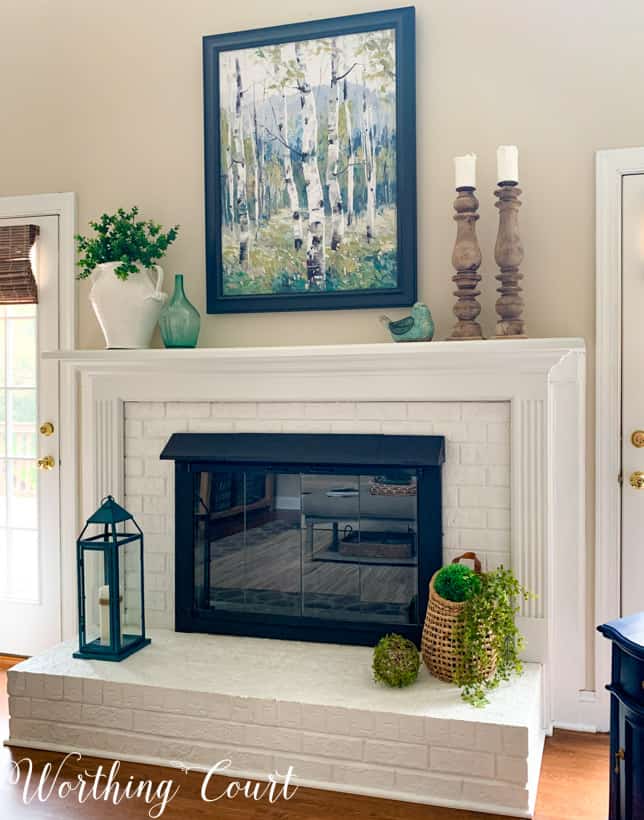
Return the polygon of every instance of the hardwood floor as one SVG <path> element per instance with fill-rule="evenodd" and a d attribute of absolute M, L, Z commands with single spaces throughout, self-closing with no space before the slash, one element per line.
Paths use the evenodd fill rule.
<path fill-rule="evenodd" d="M 342 820 L 488 820 L 494 815 L 425 806 L 302 788 L 289 802 L 279 801 L 271 806 L 266 799 L 256 802 L 239 797 L 208 804 L 199 799 L 203 775 L 193 773 L 186 775 L 179 770 L 125 763 L 119 773 L 118 781 L 124 785 L 130 777 L 137 781 L 152 778 L 155 784 L 164 779 L 171 779 L 181 788 L 162 816 L 166 820 L 205 820 L 216 817 L 225 820 L 326 820 L 333 817 Z M 537 820 L 606 820 L 608 805 L 608 740 L 606 735 L 588 735 L 558 730 L 546 743 L 536 813 Z M 65 800 L 52 797 L 42 804 L 36 800 L 26 807 L 21 801 L 21 789 L 8 783 L 7 772 L 11 759 L 18 760 L 27 755 L 32 759 L 35 772 L 39 773 L 48 761 L 59 761 L 63 756 L 50 753 L 27 750 L 0 748 L 0 818 L 35 820 L 65 820 L 70 817 L 88 820 L 146 820 L 150 808 L 141 800 L 124 801 L 120 805 L 90 800 L 82 805 L 73 797 Z M 6 672 L 0 671 L 0 739 L 7 736 Z M 64 769 L 68 776 L 94 771 L 101 761 L 89 759 Z M 221 793 L 228 782 L 220 777 L 212 790 L 213 795 Z"/>

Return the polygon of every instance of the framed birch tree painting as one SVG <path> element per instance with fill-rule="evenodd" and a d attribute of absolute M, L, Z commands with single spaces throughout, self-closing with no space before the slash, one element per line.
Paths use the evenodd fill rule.
<path fill-rule="evenodd" d="M 209 313 L 336 309 L 411 305 L 416 300 L 416 177 L 414 8 L 408 8 L 204 37 L 207 307 Z"/>

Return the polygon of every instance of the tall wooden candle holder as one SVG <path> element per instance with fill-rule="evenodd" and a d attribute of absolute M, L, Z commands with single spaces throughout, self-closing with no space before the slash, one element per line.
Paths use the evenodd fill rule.
<path fill-rule="evenodd" d="M 476 298 L 480 293 L 478 287 L 481 277 L 478 272 L 481 262 L 481 253 L 476 234 L 476 222 L 479 218 L 478 209 L 479 203 L 472 187 L 457 188 L 457 197 L 454 203 L 455 214 L 454 219 L 457 223 L 457 233 L 451 262 L 457 273 L 451 278 L 457 288 L 454 294 L 457 298 L 453 311 L 458 320 L 447 340 L 483 339 L 480 323 L 476 320 L 482 309 Z"/>
<path fill-rule="evenodd" d="M 496 311 L 499 317 L 496 326 L 496 338 L 526 338 L 525 325 L 522 316 L 524 305 L 520 283 L 524 275 L 518 271 L 525 254 L 519 236 L 518 211 L 521 204 L 519 197 L 522 192 L 515 182 L 501 182 L 495 193 L 497 199 L 496 206 L 499 210 L 499 226 L 495 249 L 495 259 L 500 271 L 496 278 L 500 284 L 497 291 L 500 295 L 496 303 Z"/>

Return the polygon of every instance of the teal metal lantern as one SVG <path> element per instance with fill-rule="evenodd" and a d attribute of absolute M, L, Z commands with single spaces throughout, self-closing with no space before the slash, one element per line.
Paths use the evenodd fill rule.
<path fill-rule="evenodd" d="M 89 518 L 77 541 L 79 648 L 73 657 L 119 662 L 151 642 L 145 634 L 143 533 L 131 514 L 108 496 L 97 511 Z M 131 522 L 130 530 L 127 522 Z"/>

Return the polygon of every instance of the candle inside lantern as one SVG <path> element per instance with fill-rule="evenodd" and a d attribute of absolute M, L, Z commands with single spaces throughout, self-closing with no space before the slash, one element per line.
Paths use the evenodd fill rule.
<path fill-rule="evenodd" d="M 111 643 L 110 638 L 110 620 L 109 613 L 110 591 L 108 585 L 101 585 L 98 589 L 99 617 L 100 637 L 100 643 L 108 645 Z"/>
<path fill-rule="evenodd" d="M 454 158 L 455 180 L 455 188 L 476 188 L 476 154 L 471 153 Z"/>
<path fill-rule="evenodd" d="M 509 182 L 518 183 L 518 150 L 517 146 L 511 145 L 497 147 L 497 179 L 499 183 Z"/>

